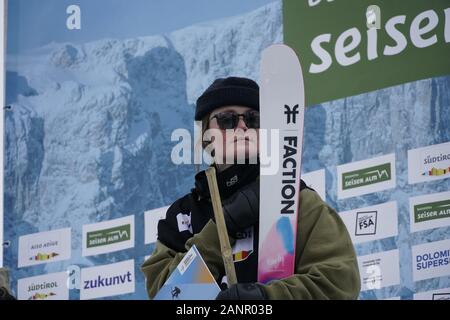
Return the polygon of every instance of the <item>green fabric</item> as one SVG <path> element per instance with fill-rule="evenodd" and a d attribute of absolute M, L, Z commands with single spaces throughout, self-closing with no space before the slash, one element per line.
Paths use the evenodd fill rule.
<path fill-rule="evenodd" d="M 300 212 L 298 223 L 296 258 L 296 273 L 290 277 L 263 285 L 264 290 L 270 299 L 357 299 L 360 289 L 360 279 L 356 255 L 348 231 L 337 213 L 331 208 L 313 191 L 306 189 L 300 193 Z M 179 253 L 165 246 L 158 241 L 151 257 L 144 262 L 141 269 L 147 280 L 147 290 L 150 298 L 153 298 L 185 254 Z M 209 221 L 201 231 L 186 242 L 186 250 L 195 244 L 216 280 L 224 271 L 216 225 L 213 221 Z M 230 239 L 233 246 L 234 240 Z"/>

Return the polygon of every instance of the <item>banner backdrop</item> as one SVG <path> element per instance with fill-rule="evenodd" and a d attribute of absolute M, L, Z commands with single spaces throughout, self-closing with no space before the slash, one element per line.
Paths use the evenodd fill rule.
<path fill-rule="evenodd" d="M 0 15 L 0 100 L 4 105 L 5 101 L 5 60 L 6 28 L 6 3 L 4 0 L 0 0 L 0 12 L 3 12 Z M 4 196 L 3 187 L 3 176 L 4 172 L 3 169 L 0 173 L 0 238 L 0 242 L 1 246 L 0 251 L 0 267 L 4 266 L 3 265 L 3 210 L 3 194 Z M 0 121 L 0 154 L 1 152 L 0 161 L 0 168 L 2 168 L 4 163 L 3 161 L 4 139 L 4 117 Z"/>
<path fill-rule="evenodd" d="M 361 299 L 403 299 L 443 297 L 432 292 L 450 292 L 450 196 L 450 49 L 450 3 L 444 0 L 428 1 L 412 0 L 373 1 L 365 0 L 305 1 L 285 0 L 283 9 L 284 17 L 284 42 L 296 50 L 302 60 L 308 108 L 305 117 L 305 142 L 303 158 L 303 171 L 325 170 L 326 201 L 338 211 L 349 231 L 358 254 L 362 286 Z"/>
<path fill-rule="evenodd" d="M 42 299 L 57 298 L 84 299 L 148 299 L 140 266 L 152 252 L 156 239 L 157 223 L 173 201 L 189 192 L 194 184 L 195 164 L 175 164 L 171 158 L 172 150 L 179 141 L 171 139 L 175 129 L 183 129 L 194 136 L 194 105 L 197 98 L 215 78 L 231 75 L 244 76 L 258 79 L 260 54 L 269 45 L 282 42 L 282 6 L 280 1 L 255 0 L 249 1 L 186 1 L 182 0 L 82 1 L 50 0 L 13 0 L 9 7 L 6 99 L 11 108 L 6 114 L 5 179 L 5 238 L 12 242 L 5 250 L 5 265 L 11 269 L 12 290 L 21 298 Z M 68 294 L 61 287 L 61 272 L 67 272 L 69 290 Z"/>
<path fill-rule="evenodd" d="M 371 91 L 411 81 L 450 74 L 450 8 L 447 0 L 412 1 L 398 0 L 387 1 L 377 0 L 335 0 L 330 2 L 323 0 L 306 0 L 302 1 L 286 0 L 284 4 L 284 35 L 285 43 L 293 47 L 301 57 L 305 73 L 306 103 L 310 105 Z"/>
<path fill-rule="evenodd" d="M 302 176 L 341 216 L 348 229 L 357 252 L 362 283 L 361 299 L 444 299 L 450 295 L 450 82 L 450 4 L 446 1 L 393 0 L 388 2 L 345 0 L 226 1 L 169 1 L 91 2 L 16 0 L 8 6 L 8 35 L 6 67 L 6 104 L 11 107 L 5 113 L 4 239 L 11 242 L 4 250 L 4 263 L 11 271 L 12 290 L 22 299 L 146 299 L 145 281 L 139 267 L 153 251 L 159 219 L 164 218 L 168 205 L 191 190 L 196 169 L 192 155 L 187 164 L 175 164 L 172 158 L 174 146 L 180 141 L 173 134 L 178 128 L 194 137 L 194 105 L 197 98 L 215 78 L 232 75 L 259 79 L 259 63 L 262 50 L 272 44 L 285 42 L 296 50 L 302 62 L 307 98 Z M 189 229 L 189 225 L 181 215 L 179 225 Z"/>

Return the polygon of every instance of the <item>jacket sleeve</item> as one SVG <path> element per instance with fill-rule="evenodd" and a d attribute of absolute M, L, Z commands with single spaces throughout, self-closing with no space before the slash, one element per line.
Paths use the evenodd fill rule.
<path fill-rule="evenodd" d="M 300 203 L 300 212 L 298 224 L 295 274 L 285 279 L 272 281 L 262 287 L 270 299 L 356 299 L 360 291 L 360 279 L 356 255 L 348 232 L 344 224 L 336 212 L 331 208 L 313 191 L 306 189 L 301 192 Z"/>
<path fill-rule="evenodd" d="M 168 247 L 158 240 L 153 253 L 149 259 L 147 259 L 141 267 L 142 272 L 145 274 L 147 291 L 150 298 L 153 299 L 156 294 L 184 256 L 186 252 L 178 252 Z M 185 246 L 187 251 L 195 244 L 205 262 L 216 280 L 217 280 L 224 274 L 224 270 L 216 224 L 211 219 L 200 232 L 196 234 L 186 241 Z M 236 241 L 230 238 L 230 242 Z"/>

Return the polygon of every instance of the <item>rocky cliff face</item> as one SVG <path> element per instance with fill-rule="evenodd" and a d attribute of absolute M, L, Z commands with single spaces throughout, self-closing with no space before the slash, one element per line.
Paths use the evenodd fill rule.
<path fill-rule="evenodd" d="M 172 131 L 177 128 L 185 128 L 194 133 L 194 106 L 197 98 L 215 78 L 230 75 L 258 78 L 261 51 L 270 44 L 282 42 L 281 2 L 277 1 L 247 14 L 193 26 L 169 34 L 124 40 L 107 39 L 83 44 L 54 43 L 20 56 L 8 56 L 7 101 L 13 108 L 6 116 L 5 191 L 6 232 L 5 238 L 14 240 L 5 255 L 5 264 L 17 267 L 17 241 L 19 235 L 71 226 L 72 230 L 72 261 L 54 263 L 28 270 L 19 270 L 13 274 L 14 278 L 52 271 L 61 271 L 70 264 L 105 263 L 128 257 L 142 257 L 151 253 L 143 245 L 143 211 L 167 205 L 188 192 L 193 185 L 194 166 L 173 164 L 171 160 L 172 147 L 178 142 L 171 142 Z M 136 233 L 136 249 L 87 259 L 81 258 L 81 233 L 83 224 L 106 220 L 132 214 L 137 215 Z M 146 298 L 145 293 L 139 290 L 134 297 Z M 137 271 L 138 281 L 144 281 Z"/>
<path fill-rule="evenodd" d="M 15 279 L 45 272 L 64 270 L 70 264 L 89 265 L 135 258 L 137 266 L 150 251 L 143 244 L 143 211 L 167 205 L 190 190 L 195 171 L 193 166 L 173 164 L 170 157 L 172 148 L 171 133 L 175 128 L 186 128 L 192 133 L 195 100 L 215 78 L 231 75 L 259 78 L 259 63 L 261 51 L 270 44 L 282 42 L 282 25 L 281 2 L 276 2 L 245 15 L 189 27 L 169 34 L 120 41 L 108 39 L 78 45 L 69 43 L 49 45 L 22 56 L 8 57 L 7 102 L 13 109 L 6 114 L 5 184 L 5 238 L 13 241 L 5 253 L 5 265 L 17 266 L 17 240 L 20 235 L 70 226 L 72 230 L 72 260 L 16 270 L 12 273 L 13 285 Z M 414 284 L 411 273 L 411 245 L 448 238 L 449 228 L 441 228 L 410 234 L 408 198 L 417 195 L 450 190 L 450 179 L 408 185 L 407 150 L 450 141 L 450 76 L 418 81 L 309 107 L 306 112 L 303 163 L 303 172 L 326 168 L 327 201 L 337 212 L 396 200 L 399 208 L 399 236 L 356 246 L 359 255 L 400 248 L 402 287 L 391 287 L 375 293 L 362 293 L 362 298 L 380 298 L 401 295 L 408 297 L 416 289 L 442 288 L 450 286 L 450 279 L 442 278 Z M 396 153 L 397 188 L 343 200 L 336 200 L 336 165 Z M 81 258 L 81 232 L 83 224 L 106 220 L 132 214 L 136 215 L 136 248 L 86 259 Z M 128 297 L 146 298 L 142 276 L 137 268 L 136 293 Z"/>

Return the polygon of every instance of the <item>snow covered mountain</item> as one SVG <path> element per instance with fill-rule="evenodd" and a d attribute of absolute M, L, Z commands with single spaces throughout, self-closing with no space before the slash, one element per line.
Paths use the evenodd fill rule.
<path fill-rule="evenodd" d="M 83 44 L 53 43 L 19 56 L 7 56 L 7 103 L 13 107 L 6 117 L 5 189 L 6 239 L 12 239 L 12 245 L 5 252 L 5 265 L 17 266 L 17 239 L 19 235 L 72 226 L 72 261 L 45 265 L 45 271 L 61 271 L 69 264 L 88 264 L 113 261 L 124 256 L 143 256 L 150 253 L 143 245 L 143 223 L 137 223 L 136 251 L 129 250 L 109 256 L 105 255 L 87 260 L 81 258 L 81 231 L 84 224 L 135 214 L 142 220 L 143 211 L 167 205 L 188 192 L 193 185 L 194 166 L 172 164 L 171 149 L 177 142 L 171 142 L 171 133 L 176 128 L 194 129 L 194 107 L 196 99 L 215 78 L 230 75 L 258 78 L 261 51 L 270 44 L 282 42 L 282 25 L 281 2 L 277 1 L 247 14 L 193 26 L 168 34 L 123 40 L 105 39 Z M 13 279 L 41 272 L 39 268 L 21 269 L 13 274 Z"/>
<path fill-rule="evenodd" d="M 173 164 L 170 157 L 172 148 L 171 133 L 176 128 L 185 128 L 192 132 L 195 100 L 216 77 L 235 75 L 258 79 L 260 54 L 270 44 L 283 42 L 281 0 L 247 14 L 193 26 L 167 34 L 123 40 L 105 39 L 83 44 L 54 43 L 19 56 L 9 56 L 7 62 L 7 103 L 13 107 L 6 115 L 5 180 L 5 239 L 12 239 L 12 244 L 5 252 L 5 265 L 17 267 L 17 240 L 20 235 L 72 226 L 72 257 L 69 261 L 13 270 L 12 280 L 45 272 L 62 271 L 70 264 L 91 265 L 135 258 L 137 265 L 150 250 L 143 243 L 143 211 L 167 205 L 190 190 L 195 172 L 194 166 Z M 337 212 L 397 200 L 399 210 L 399 236 L 355 246 L 359 255 L 400 248 L 402 287 L 393 286 L 377 292 L 377 298 L 397 296 L 410 297 L 415 288 L 425 289 L 450 287 L 448 278 L 413 283 L 411 272 L 411 245 L 448 238 L 450 228 L 439 228 L 410 234 L 408 198 L 416 195 L 450 190 L 450 179 L 410 185 L 407 179 L 407 150 L 434 144 L 450 141 L 450 76 L 417 81 L 313 106 L 306 109 L 303 172 L 326 168 L 327 201 Z M 336 165 L 396 153 L 397 188 L 342 200 L 336 198 Z M 81 258 L 81 225 L 132 214 L 136 215 L 136 247 L 111 254 Z M 146 299 L 142 275 L 136 268 L 136 293 L 125 297 Z M 374 292 L 362 293 L 362 298 L 375 298 Z"/>

